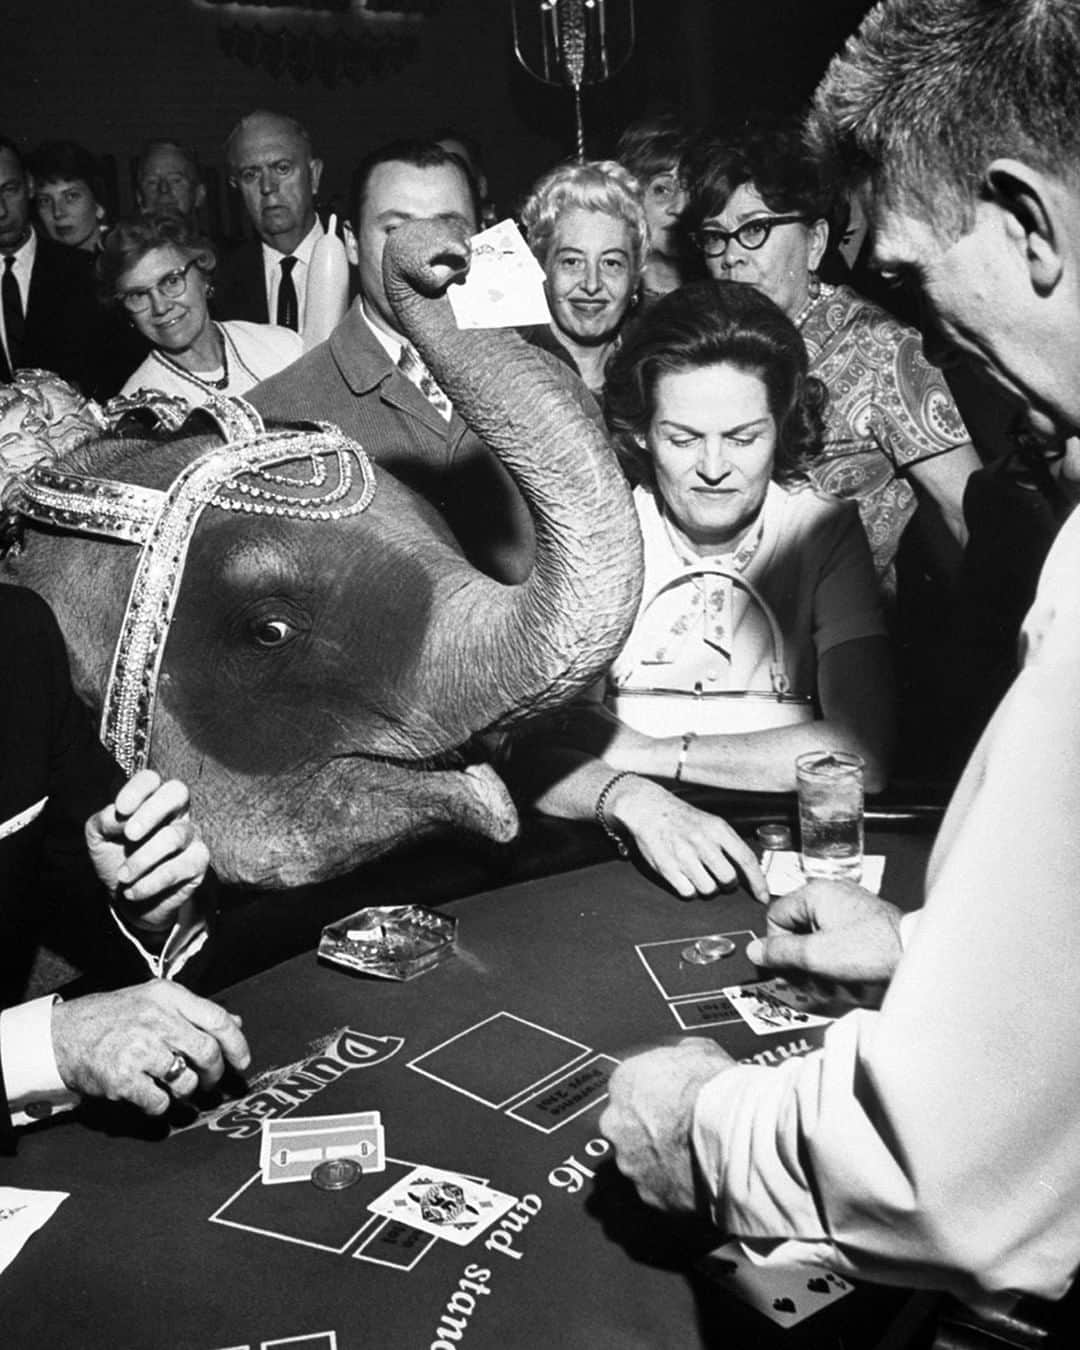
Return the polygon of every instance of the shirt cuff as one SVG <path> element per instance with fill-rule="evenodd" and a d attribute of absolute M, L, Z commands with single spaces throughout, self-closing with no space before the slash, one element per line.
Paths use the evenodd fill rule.
<path fill-rule="evenodd" d="M 58 1000 L 57 995 L 48 995 L 0 1012 L 0 1052 L 7 1100 L 13 1125 L 20 1126 L 45 1118 L 57 1110 L 67 1110 L 81 1099 L 63 1083 L 56 1063 L 51 1034 L 52 1007 Z"/>

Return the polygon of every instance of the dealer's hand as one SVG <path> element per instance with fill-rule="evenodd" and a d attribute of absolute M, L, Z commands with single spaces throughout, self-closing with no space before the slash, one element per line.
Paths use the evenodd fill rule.
<path fill-rule="evenodd" d="M 768 904 L 769 888 L 753 851 L 724 819 L 693 807 L 651 780 L 633 775 L 620 780 L 606 802 L 606 815 L 629 831 L 646 862 L 682 896 L 709 895 L 734 881 L 738 870 L 756 899 Z"/>
<path fill-rule="evenodd" d="M 884 982 L 890 980 L 902 953 L 900 937 L 901 910 L 849 881 L 812 880 L 805 887 L 772 901 L 767 914 L 766 937 L 750 942 L 746 953 L 755 965 L 846 982 Z"/>
<path fill-rule="evenodd" d="M 208 1087 L 219 1080 L 227 1064 L 242 1072 L 250 1063 L 250 1052 L 237 1016 L 181 986 L 165 981 L 155 981 L 123 990 L 92 995 L 55 1005 L 52 1011 L 52 1042 L 60 1077 L 70 1089 L 84 1095 L 131 1102 L 152 1116 L 166 1111 L 172 1096 L 187 1096 L 199 1086 Z M 181 1055 L 188 1065 L 174 1078 L 170 1073 Z"/>
<path fill-rule="evenodd" d="M 87 844 L 95 871 L 126 917 L 138 927 L 159 932 L 171 927 L 176 913 L 204 880 L 209 861 L 208 852 L 188 814 L 189 796 L 187 787 L 176 779 L 163 782 L 153 770 L 141 770 L 120 789 L 114 802 L 88 819 L 86 826 Z"/>
<path fill-rule="evenodd" d="M 710 1039 L 689 1038 L 674 1046 L 654 1049 L 627 1059 L 616 1069 L 609 1083 L 609 1103 L 599 1120 L 600 1131 L 612 1143 L 618 1168 L 634 1183 L 643 1200 L 663 1210 L 693 1211 L 698 1204 L 693 1165 L 691 1135 L 693 1111 L 699 1091 L 706 1082 L 736 1063 Z"/>

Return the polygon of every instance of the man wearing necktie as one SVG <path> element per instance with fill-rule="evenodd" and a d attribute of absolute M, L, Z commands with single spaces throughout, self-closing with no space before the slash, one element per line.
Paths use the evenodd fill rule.
<path fill-rule="evenodd" d="M 230 134 L 225 148 L 231 183 L 239 190 L 257 236 L 221 259 L 218 269 L 216 314 L 221 318 L 273 323 L 304 333 L 307 281 L 312 252 L 323 231 L 315 210 L 315 199 L 322 171 L 322 161 L 313 156 L 310 138 L 302 126 L 290 118 L 259 110 L 243 118 Z"/>
<path fill-rule="evenodd" d="M 53 371 L 79 387 L 83 393 L 102 399 L 112 396 L 145 354 L 144 342 L 98 302 L 91 254 L 52 241 L 35 229 L 31 221 L 32 182 L 15 143 L 0 135 L 0 384 L 10 383 L 18 368 L 38 368 Z"/>
<path fill-rule="evenodd" d="M 375 460 L 433 504 L 446 519 L 472 563 L 504 583 L 521 582 L 532 568 L 533 529 L 523 498 L 494 454 L 470 431 L 398 326 L 383 286 L 382 259 L 387 235 L 405 220 L 439 218 L 461 219 L 473 233 L 477 228 L 476 190 L 460 160 L 433 142 L 397 141 L 374 151 L 354 173 L 353 221 L 357 239 L 360 294 L 328 342 L 256 388 L 249 397 L 266 418 L 331 420 L 360 442 Z"/>

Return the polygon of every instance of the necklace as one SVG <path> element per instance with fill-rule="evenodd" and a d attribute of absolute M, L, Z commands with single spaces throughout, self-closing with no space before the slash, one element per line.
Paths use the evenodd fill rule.
<path fill-rule="evenodd" d="M 221 342 L 222 358 L 222 375 L 215 379 L 204 378 L 194 372 L 188 370 L 159 348 L 154 349 L 152 356 L 185 381 L 203 389 L 225 390 L 229 383 L 228 342 L 222 329 L 215 323 L 213 327 Z"/>

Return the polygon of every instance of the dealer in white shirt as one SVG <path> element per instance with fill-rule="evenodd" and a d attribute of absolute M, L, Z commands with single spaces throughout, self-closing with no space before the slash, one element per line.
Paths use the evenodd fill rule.
<path fill-rule="evenodd" d="M 902 943 L 898 913 L 854 886 L 818 883 L 770 908 L 767 936 L 749 952 L 761 966 L 842 979 L 891 978 L 880 1009 L 853 1011 L 830 1026 L 821 1049 L 773 1068 L 736 1063 L 707 1038 L 631 1057 L 616 1071 L 601 1126 L 643 1198 L 667 1209 L 702 1209 L 759 1264 L 804 1260 L 871 1280 L 947 1291 L 972 1304 L 995 1306 L 1025 1294 L 1061 1299 L 1080 1266 L 1080 828 L 1080 515 L 1071 515 L 1046 561 L 1021 637 L 1022 669 L 983 735 L 952 799 L 929 863 L 922 911 Z M 1080 86 L 1061 75 L 1080 66 L 1080 7 L 1070 0 L 885 0 L 832 65 L 816 97 L 809 130 L 830 167 L 856 174 L 868 196 L 875 264 L 885 275 L 917 282 L 929 326 L 990 380 L 1025 400 L 1030 430 L 1069 436 L 1080 430 Z"/>

